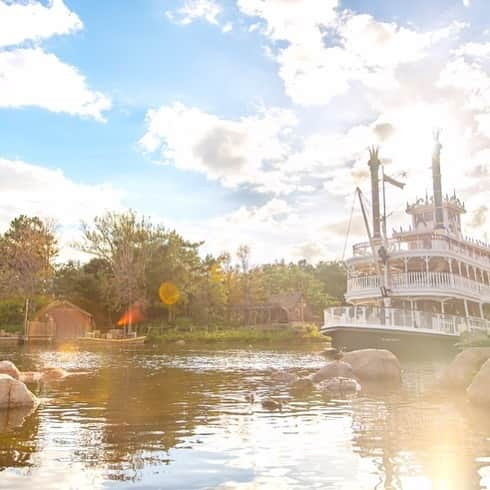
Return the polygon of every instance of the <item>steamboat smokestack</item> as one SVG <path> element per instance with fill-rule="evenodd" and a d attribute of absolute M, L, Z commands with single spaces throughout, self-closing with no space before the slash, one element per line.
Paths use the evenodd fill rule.
<path fill-rule="evenodd" d="M 372 199 L 373 230 L 373 239 L 381 239 L 380 226 L 380 213 L 379 178 L 379 170 L 380 162 L 378 156 L 379 148 L 374 146 L 369 150 L 370 154 L 370 158 L 368 164 L 370 168 L 371 177 Z"/>
<path fill-rule="evenodd" d="M 442 184 L 441 179 L 440 156 L 442 146 L 439 141 L 439 130 L 434 133 L 435 145 L 432 160 L 433 193 L 434 200 L 435 224 L 435 229 L 444 229 L 443 207 L 442 198 Z"/>

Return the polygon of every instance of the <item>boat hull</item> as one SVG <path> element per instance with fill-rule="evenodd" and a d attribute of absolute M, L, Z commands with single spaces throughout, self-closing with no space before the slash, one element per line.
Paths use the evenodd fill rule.
<path fill-rule="evenodd" d="M 139 346 L 143 346 L 147 336 L 139 336 L 141 337 L 127 338 L 117 339 L 113 339 L 85 337 L 79 338 L 77 341 L 80 346 L 87 347 L 124 347 Z"/>
<path fill-rule="evenodd" d="M 347 351 L 370 348 L 383 349 L 387 349 L 397 354 L 406 354 L 408 355 L 429 353 L 431 354 L 453 352 L 457 350 L 456 344 L 460 341 L 459 336 L 454 335 L 434 334 L 423 332 L 376 328 L 362 328 L 338 326 L 323 327 L 322 333 L 331 337 L 333 346 L 340 350 Z"/>

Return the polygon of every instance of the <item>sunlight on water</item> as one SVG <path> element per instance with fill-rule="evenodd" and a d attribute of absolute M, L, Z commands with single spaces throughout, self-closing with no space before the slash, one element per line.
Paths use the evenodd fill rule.
<path fill-rule="evenodd" d="M 461 398 L 449 398 L 435 389 L 436 375 L 442 365 L 436 362 L 405 362 L 403 389 L 389 392 L 373 391 L 352 399 L 329 399 L 315 391 L 298 392 L 272 379 L 271 368 L 308 375 L 324 363 L 316 352 L 256 350 L 203 350 L 120 352 L 78 352 L 64 348 L 58 351 L 42 350 L 9 351 L 0 354 L 2 358 L 10 358 L 25 370 L 50 365 L 76 370 L 91 370 L 94 376 L 69 378 L 59 382 L 30 386 L 44 401 L 36 411 L 0 419 L 0 488 L 44 489 L 132 487 L 178 489 L 327 488 L 338 489 L 367 488 L 442 489 L 486 488 L 490 483 L 490 422 L 487 415 L 473 410 Z M 282 400 L 282 410 L 270 412 L 262 407 L 260 400 L 266 397 Z M 245 396 L 254 392 L 255 400 L 251 403 Z"/>

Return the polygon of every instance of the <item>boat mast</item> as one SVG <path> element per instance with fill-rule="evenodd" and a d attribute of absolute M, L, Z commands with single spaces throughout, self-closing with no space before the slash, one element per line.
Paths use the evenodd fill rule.
<path fill-rule="evenodd" d="M 440 230 L 444 229 L 444 219 L 443 214 L 442 193 L 441 172 L 440 161 L 440 154 L 442 146 L 440 143 L 439 138 L 440 131 L 436 130 L 434 133 L 434 142 L 435 146 L 432 158 L 433 193 L 435 217 L 434 215 L 435 229 Z"/>
<path fill-rule="evenodd" d="M 387 223 L 386 202 L 386 188 L 385 184 L 384 165 L 382 165 L 382 186 L 383 208 L 383 220 L 382 229 L 385 246 L 387 245 L 388 238 L 387 237 Z"/>
<path fill-rule="evenodd" d="M 379 170 L 380 162 L 378 157 L 379 149 L 377 146 L 373 146 L 369 149 L 370 157 L 368 164 L 370 168 L 371 179 L 372 199 L 373 227 L 373 239 L 376 240 L 381 238 L 380 221 L 379 184 Z"/>
<path fill-rule="evenodd" d="M 375 265 L 377 275 L 383 283 L 383 275 L 379 263 L 377 259 L 376 250 L 373 237 L 370 230 L 366 209 L 365 209 L 362 197 L 363 196 L 362 192 L 358 186 L 356 190 L 359 200 L 362 214 L 367 233 L 372 253 L 374 265 Z"/>

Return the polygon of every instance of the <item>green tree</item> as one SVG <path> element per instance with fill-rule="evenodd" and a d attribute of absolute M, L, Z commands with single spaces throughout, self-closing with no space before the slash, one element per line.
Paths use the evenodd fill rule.
<path fill-rule="evenodd" d="M 43 302 L 41 296 L 52 293 L 52 281 L 54 273 L 54 262 L 58 252 L 58 246 L 54 222 L 42 219 L 36 216 L 32 217 L 22 215 L 12 220 L 8 229 L 0 239 L 0 252 L 2 259 L 0 266 L 0 292 L 4 298 L 23 298 L 25 319 L 27 318 L 29 307 L 29 301 L 36 299 L 38 304 Z"/>
<path fill-rule="evenodd" d="M 101 217 L 96 217 L 92 225 L 82 223 L 83 241 L 77 245 L 82 251 L 97 258 L 106 264 L 109 272 L 106 277 L 106 299 L 114 310 L 119 310 L 129 307 L 137 301 L 144 301 L 146 296 L 148 280 L 148 273 L 153 257 L 157 251 L 159 246 L 167 240 L 168 235 L 162 226 L 155 226 L 143 217 L 139 217 L 133 210 L 123 213 L 110 212 Z"/>

